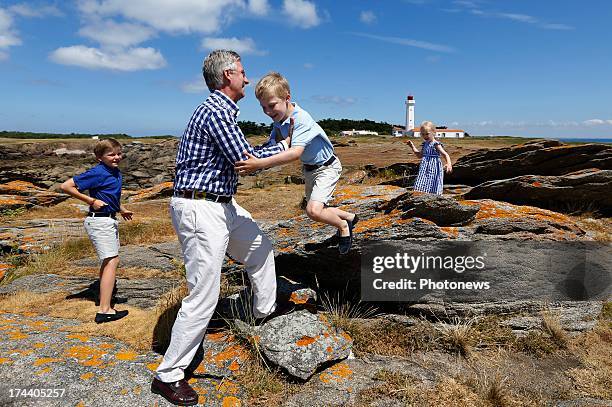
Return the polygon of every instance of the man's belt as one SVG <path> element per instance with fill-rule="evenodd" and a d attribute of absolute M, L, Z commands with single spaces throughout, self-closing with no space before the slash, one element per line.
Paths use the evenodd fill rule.
<path fill-rule="evenodd" d="M 321 167 L 330 165 L 336 160 L 336 156 L 334 155 L 333 155 L 324 163 L 319 165 L 303 164 L 304 168 L 308 171 L 313 171 Z"/>
<path fill-rule="evenodd" d="M 202 199 L 222 203 L 228 203 L 232 201 L 232 196 L 226 196 L 214 194 L 209 192 L 192 190 L 186 190 L 182 191 L 174 191 L 174 196 L 183 198 L 192 199 Z"/>

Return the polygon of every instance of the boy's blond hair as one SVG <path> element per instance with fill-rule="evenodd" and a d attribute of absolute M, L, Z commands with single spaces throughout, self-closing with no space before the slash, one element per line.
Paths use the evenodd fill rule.
<path fill-rule="evenodd" d="M 256 97 L 260 100 L 265 97 L 275 96 L 284 99 L 290 94 L 290 89 L 288 81 L 278 72 L 270 72 L 260 79 L 256 85 L 255 92 Z"/>
<path fill-rule="evenodd" d="M 112 138 L 105 138 L 107 139 L 102 139 L 98 141 L 94 148 L 94 153 L 97 158 L 101 157 L 107 152 L 114 149 L 122 147 L 120 143 L 116 140 Z"/>
<path fill-rule="evenodd" d="M 425 121 L 421 123 L 420 130 L 420 134 L 433 134 L 435 137 L 436 132 L 436 128 L 435 124 L 430 121 Z"/>

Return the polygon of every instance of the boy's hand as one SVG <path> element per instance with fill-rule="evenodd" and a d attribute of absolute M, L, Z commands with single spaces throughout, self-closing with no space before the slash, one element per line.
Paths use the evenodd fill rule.
<path fill-rule="evenodd" d="M 124 220 L 132 220 L 133 212 L 123 208 L 121 208 L 120 213 Z"/>
<path fill-rule="evenodd" d="M 98 199 L 94 199 L 94 200 L 91 205 L 92 208 L 97 211 L 98 209 L 99 211 L 102 207 L 107 206 L 107 203 Z"/>
<path fill-rule="evenodd" d="M 247 160 L 239 161 L 235 163 L 235 170 L 241 175 L 245 175 L 250 174 L 264 167 L 260 165 L 261 160 L 246 151 L 243 153 L 247 156 Z"/>
<path fill-rule="evenodd" d="M 412 141 L 413 140 L 408 140 L 406 143 L 413 149 L 415 149 L 415 147 Z"/>
<path fill-rule="evenodd" d="M 452 164 L 448 163 L 449 164 L 445 164 L 444 168 L 446 173 L 451 173 L 452 171 Z"/>

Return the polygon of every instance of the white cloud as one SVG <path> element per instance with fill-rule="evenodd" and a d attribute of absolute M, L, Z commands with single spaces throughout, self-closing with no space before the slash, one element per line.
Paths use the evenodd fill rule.
<path fill-rule="evenodd" d="M 159 69 L 165 66 L 166 62 L 162 55 L 156 50 L 152 48 L 133 48 L 117 51 L 104 50 L 78 45 L 77 46 L 63 47 L 57 49 L 50 54 L 50 59 L 58 64 L 79 66 L 89 69 L 107 69 L 121 71 L 130 71 Z"/>
<path fill-rule="evenodd" d="M 375 22 L 377 18 L 374 12 L 370 11 L 362 11 L 360 15 L 360 19 L 363 23 L 367 24 L 371 24 Z"/>
<path fill-rule="evenodd" d="M 608 125 L 612 125 L 612 120 L 595 119 L 591 119 L 589 120 L 583 121 L 583 124 L 589 126 Z"/>
<path fill-rule="evenodd" d="M 227 49 L 235 51 L 241 55 L 245 55 L 249 54 L 254 55 L 266 55 L 268 51 L 258 50 L 253 39 L 248 37 L 240 39 L 234 37 L 230 38 L 217 38 L 209 37 L 203 39 L 201 44 L 203 49 Z"/>
<path fill-rule="evenodd" d="M 553 24 L 545 23 L 540 25 L 541 28 L 552 30 L 574 30 L 574 27 L 568 25 L 562 24 Z"/>
<path fill-rule="evenodd" d="M 199 77 L 199 78 L 191 82 L 185 83 L 180 86 L 181 90 L 186 93 L 201 93 L 207 91 L 208 91 L 208 89 L 203 77 Z"/>
<path fill-rule="evenodd" d="M 305 0 L 283 0 L 283 12 L 290 20 L 294 24 L 305 29 L 320 25 L 321 20 L 317 13 L 316 6 L 313 2 Z"/>
<path fill-rule="evenodd" d="M 254 14 L 260 16 L 266 15 L 268 13 L 269 9 L 269 5 L 267 0 L 249 0 L 248 5 L 249 10 Z"/>
<path fill-rule="evenodd" d="M 4 9 L 0 8 L 0 50 L 5 50 L 12 46 L 20 45 L 21 41 L 13 27 L 13 19 L 11 15 Z M 9 55 L 4 52 L 5 57 L 2 59 L 7 59 Z"/>
<path fill-rule="evenodd" d="M 390 43 L 406 46 L 416 47 L 433 51 L 448 53 L 452 53 L 457 51 L 455 49 L 449 46 L 422 41 L 412 39 L 396 37 L 391 37 L 374 35 L 370 34 L 353 32 L 352 35 L 354 35 L 377 40 Z"/>
<path fill-rule="evenodd" d="M 351 97 L 346 97 L 334 95 L 315 95 L 310 98 L 315 102 L 323 104 L 331 104 L 341 106 L 346 106 L 355 104 L 357 100 Z"/>
<path fill-rule="evenodd" d="M 303 66 L 305 69 L 312 69 L 314 68 L 314 64 L 310 63 L 304 63 Z"/>
<path fill-rule="evenodd" d="M 6 52 L 0 51 L 0 61 L 8 60 L 9 56 Z"/>
<path fill-rule="evenodd" d="M 507 13 L 497 13 L 498 17 L 526 23 L 537 23 L 538 21 L 535 17 L 528 15 L 523 14 Z"/>
<path fill-rule="evenodd" d="M 161 0 L 79 0 L 79 10 L 90 17 L 98 17 L 120 16 L 126 19 L 149 25 L 157 30 L 173 33 L 212 33 L 218 31 L 223 23 L 231 18 L 238 12 L 243 12 L 246 6 L 243 0 L 183 0 L 179 1 Z M 261 12 L 263 1 L 259 0 L 252 3 L 249 10 Z"/>
<path fill-rule="evenodd" d="M 94 23 L 83 27 L 79 30 L 79 34 L 84 37 L 89 38 L 104 45 L 111 46 L 127 47 L 139 44 L 153 37 L 155 33 L 152 29 L 141 25 L 128 23 L 118 23 L 108 20 Z"/>
<path fill-rule="evenodd" d="M 37 6 L 34 9 L 32 6 L 25 3 L 20 3 L 9 7 L 8 9 L 12 14 L 17 15 L 24 17 L 35 18 L 40 18 L 48 16 L 52 16 L 57 17 L 63 16 L 63 14 L 57 7 L 49 5 L 45 6 Z"/>

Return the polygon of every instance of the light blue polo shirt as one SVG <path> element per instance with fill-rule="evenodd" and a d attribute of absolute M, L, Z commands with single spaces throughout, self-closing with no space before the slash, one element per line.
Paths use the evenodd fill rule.
<path fill-rule="evenodd" d="M 300 160 L 305 164 L 314 165 L 323 165 L 334 153 L 333 145 L 322 128 L 314 120 L 309 113 L 299 107 L 296 103 L 292 103 L 295 108 L 291 116 L 294 118 L 294 129 L 291 144 L 291 146 L 303 146 L 304 150 Z M 271 140 L 274 136 L 274 129 L 280 130 L 282 137 L 287 138 L 290 124 L 290 118 L 287 118 L 284 122 L 280 123 L 274 122 Z"/>

